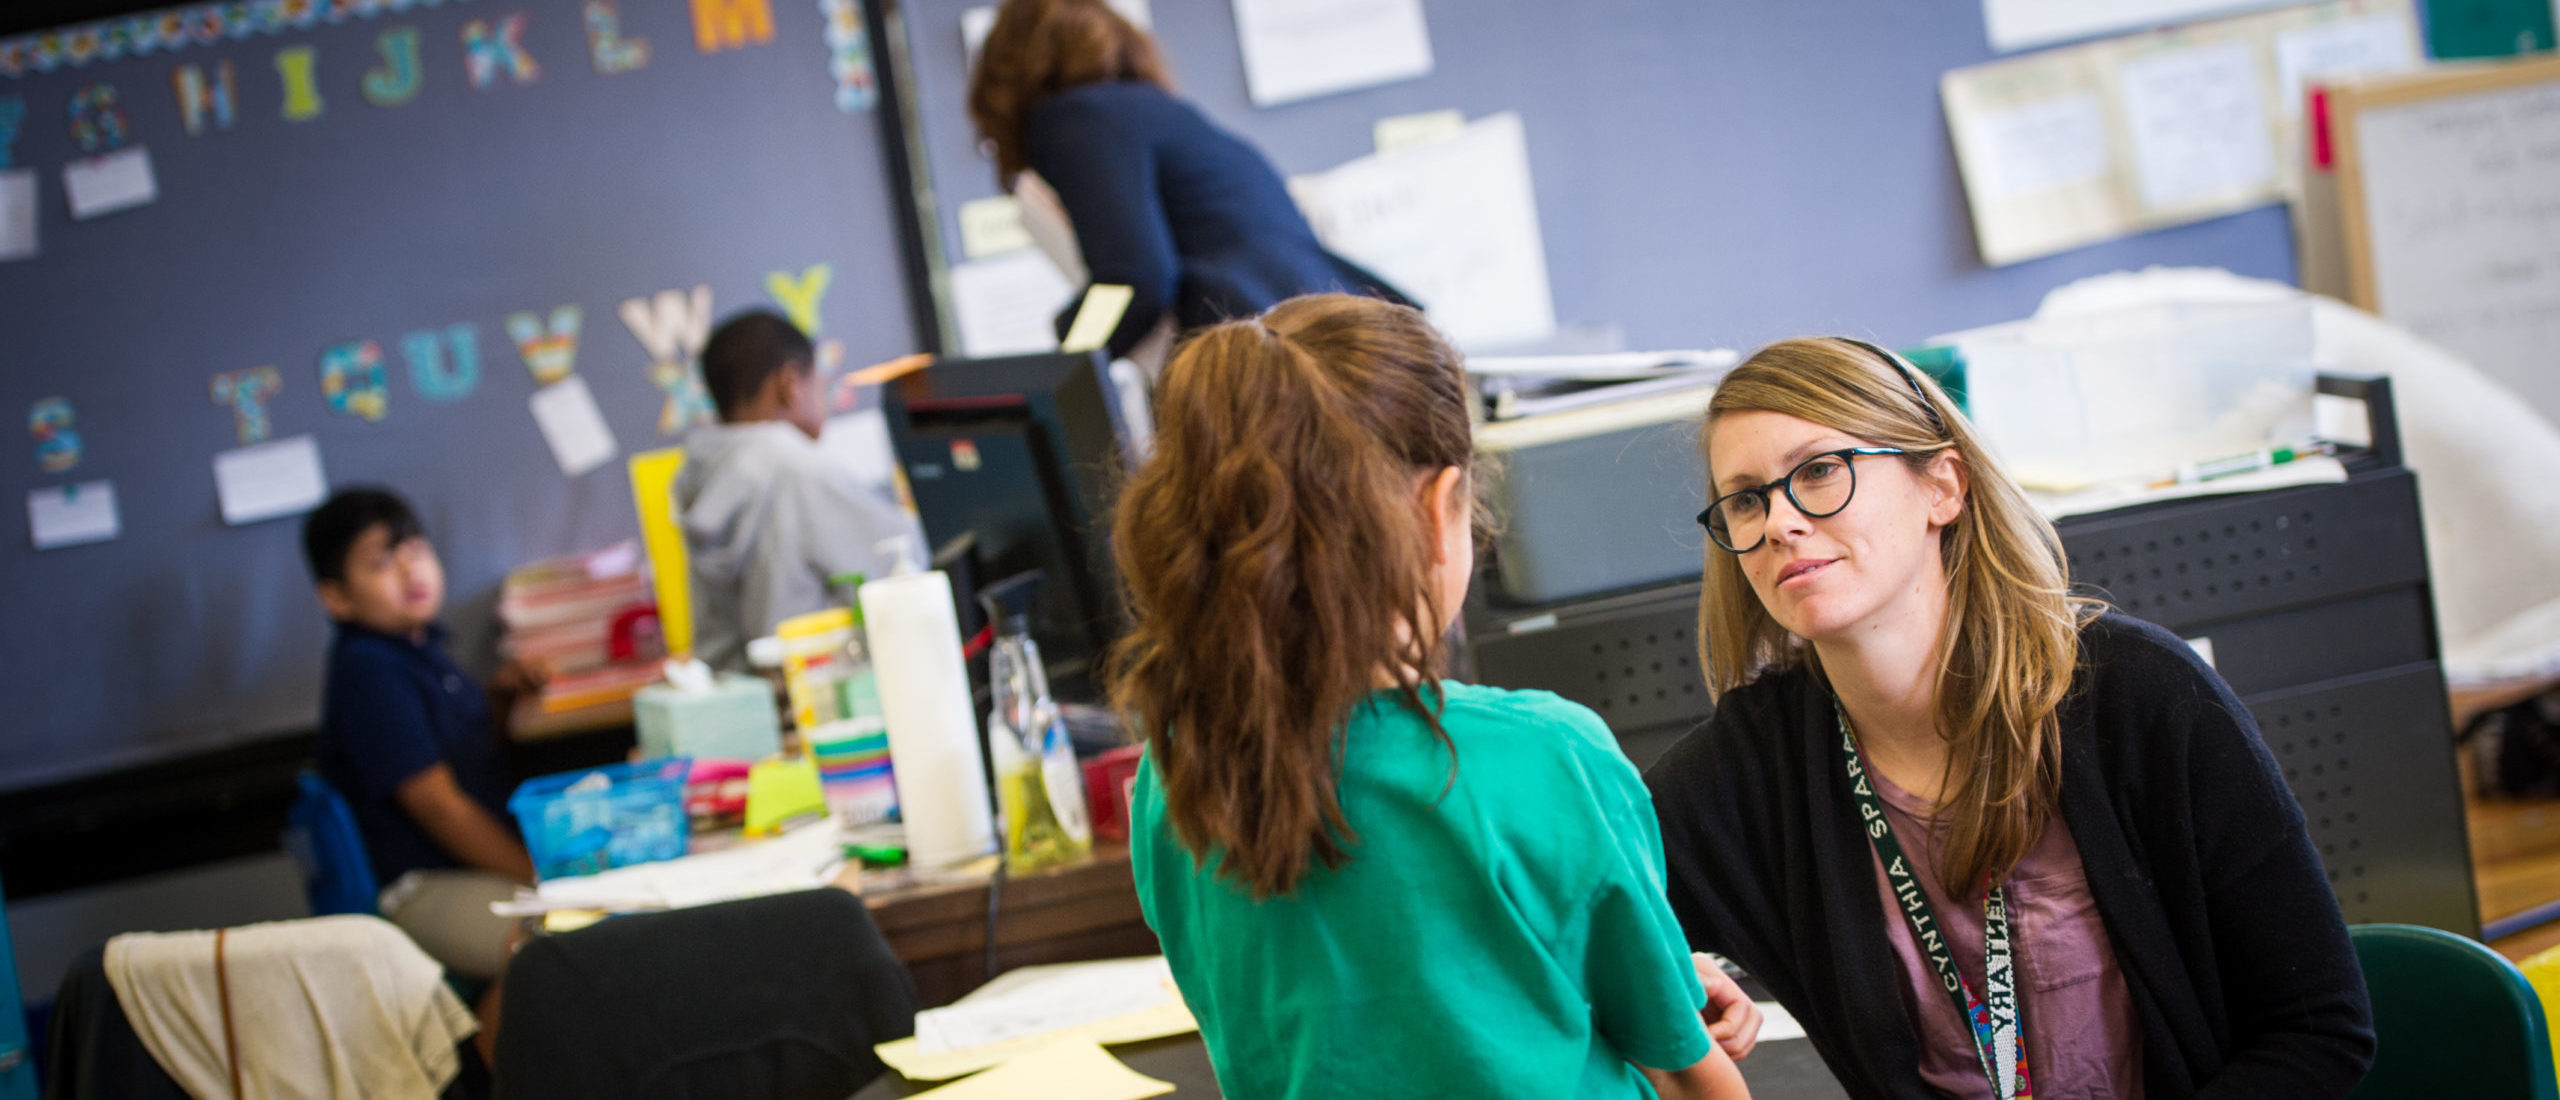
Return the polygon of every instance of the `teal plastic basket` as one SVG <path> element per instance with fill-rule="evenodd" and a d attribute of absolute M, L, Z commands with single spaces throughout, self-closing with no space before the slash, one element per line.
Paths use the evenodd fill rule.
<path fill-rule="evenodd" d="M 691 758 L 678 756 L 539 777 L 523 782 L 507 805 L 520 824 L 538 877 L 545 880 L 596 873 L 610 868 L 675 858 L 686 854 L 690 829 L 683 804 L 683 789 Z"/>

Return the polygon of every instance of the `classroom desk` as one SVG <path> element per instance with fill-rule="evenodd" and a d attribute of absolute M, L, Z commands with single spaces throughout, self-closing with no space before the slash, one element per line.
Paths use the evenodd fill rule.
<path fill-rule="evenodd" d="M 1104 846 L 1088 862 L 1005 879 L 997 893 L 996 964 L 998 972 L 1027 965 L 1158 954 L 1161 950 L 1139 907 L 1126 848 Z M 990 978 L 986 965 L 989 883 L 982 881 L 910 886 L 865 893 L 874 921 L 915 980 L 922 1007 L 946 1005 Z"/>
<path fill-rule="evenodd" d="M 634 720 L 634 706 L 630 696 L 560 711 L 545 711 L 536 699 L 529 698 L 519 701 L 511 713 L 508 731 L 511 739 L 518 742 L 537 742 L 631 726 Z"/>
<path fill-rule="evenodd" d="M 1763 1042 L 1739 1065 L 1755 1100 L 1845 1100 L 1846 1094 L 1808 1040 Z M 1176 1085 L 1175 1097 L 1217 1097 L 1221 1095 L 1202 1039 L 1196 1034 L 1110 1047 L 1112 1053 L 1135 1071 Z M 920 1093 L 945 1082 L 912 1082 L 891 1070 L 857 1093 L 851 1100 L 891 1100 Z M 1766 994 L 1746 984 L 1757 996 Z"/>

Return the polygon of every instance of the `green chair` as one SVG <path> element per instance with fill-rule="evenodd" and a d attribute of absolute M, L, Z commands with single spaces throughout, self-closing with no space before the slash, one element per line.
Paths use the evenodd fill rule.
<path fill-rule="evenodd" d="M 2555 1078 L 2553 1054 L 2543 1009 L 2534 989 L 2515 965 L 2476 941 L 2433 928 L 2378 923 L 2349 928 L 2370 993 L 2379 1046 L 2370 1072 L 2353 1096 L 2359 1100 L 2394 1100 L 2423 1097 L 2512 1097 L 2521 1100 L 2560 1100 L 2560 1078 Z"/>

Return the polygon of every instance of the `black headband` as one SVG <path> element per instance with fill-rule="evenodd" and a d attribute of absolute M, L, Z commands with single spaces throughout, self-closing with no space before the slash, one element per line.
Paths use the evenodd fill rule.
<path fill-rule="evenodd" d="M 1863 349 L 1880 359 L 1902 377 L 1914 394 L 1932 424 L 1942 436 L 1948 434 L 1946 426 L 1918 380 L 1913 368 L 1900 356 L 1872 343 L 1851 337 L 1835 337 L 1840 341 Z"/>

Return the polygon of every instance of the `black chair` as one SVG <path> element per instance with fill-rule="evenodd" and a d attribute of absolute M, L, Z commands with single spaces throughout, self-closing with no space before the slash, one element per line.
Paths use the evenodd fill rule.
<path fill-rule="evenodd" d="M 752 1096 L 788 1100 L 844 1100 L 885 1070 L 872 1049 L 876 1044 L 911 1035 L 918 1002 L 911 980 L 858 897 L 837 889 L 821 889 L 606 921 L 579 931 L 536 938 L 521 948 L 506 972 L 495 1061 L 498 1100 L 710 1100 Z"/>

